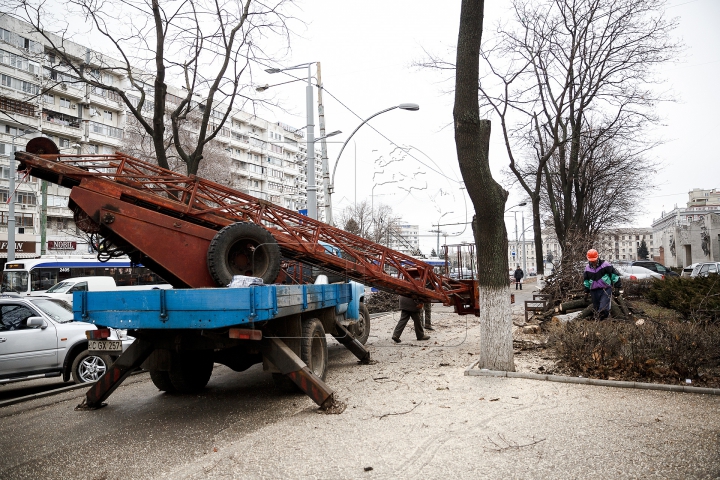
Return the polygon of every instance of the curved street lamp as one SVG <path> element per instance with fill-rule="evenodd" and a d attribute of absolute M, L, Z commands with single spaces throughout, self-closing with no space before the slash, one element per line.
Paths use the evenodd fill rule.
<path fill-rule="evenodd" d="M 403 110 L 416 111 L 420 108 L 418 104 L 410 103 L 403 103 L 380 111 L 367 118 L 351 133 L 343 144 L 334 164 L 331 180 L 329 177 L 329 171 L 323 172 L 323 179 L 325 191 L 326 204 L 325 219 L 328 224 L 332 224 L 332 205 L 331 196 L 334 191 L 334 180 L 337 167 L 340 158 L 345 148 L 349 141 L 358 130 L 371 119 L 381 114 L 398 108 Z"/>

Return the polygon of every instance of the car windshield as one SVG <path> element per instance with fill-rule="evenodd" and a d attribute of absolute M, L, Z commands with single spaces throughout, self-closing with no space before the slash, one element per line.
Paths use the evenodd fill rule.
<path fill-rule="evenodd" d="M 2 288 L 3 292 L 9 291 L 18 293 L 23 292 L 27 292 L 28 288 L 28 271 L 3 271 Z"/>
<path fill-rule="evenodd" d="M 58 283 L 47 290 L 47 293 L 65 293 L 76 283 L 74 282 L 69 282 L 66 281 Z"/>
<path fill-rule="evenodd" d="M 41 310 L 51 318 L 57 322 L 62 323 L 66 323 L 74 320 L 73 315 L 72 308 L 69 303 L 58 299 L 50 299 L 38 298 L 30 300 L 34 305 Z"/>

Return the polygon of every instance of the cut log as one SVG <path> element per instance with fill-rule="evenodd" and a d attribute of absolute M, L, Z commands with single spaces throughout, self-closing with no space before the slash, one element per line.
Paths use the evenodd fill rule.
<path fill-rule="evenodd" d="M 583 299 L 576 299 L 578 300 L 573 300 L 560 304 L 558 312 L 567 312 L 573 310 L 583 309 L 591 303 L 587 300 Z"/>
<path fill-rule="evenodd" d="M 611 300 L 611 310 L 610 315 L 614 318 L 624 318 L 623 311 L 614 300 Z"/>
<path fill-rule="evenodd" d="M 589 318 L 593 316 L 595 311 L 593 305 L 590 305 L 584 309 L 576 319 L 582 319 Z"/>
<path fill-rule="evenodd" d="M 617 296 L 619 297 L 615 297 L 615 299 L 620 308 L 621 308 L 623 315 L 627 317 L 631 316 L 631 313 L 628 308 L 626 300 L 621 296 Z"/>
<path fill-rule="evenodd" d="M 561 315 L 559 315 L 553 316 L 551 322 L 554 323 L 565 323 L 578 319 L 583 312 L 574 312 L 576 313 L 572 313 Z"/>

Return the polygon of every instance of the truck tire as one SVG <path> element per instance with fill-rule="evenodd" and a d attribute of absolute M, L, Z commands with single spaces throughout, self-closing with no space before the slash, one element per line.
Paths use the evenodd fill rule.
<path fill-rule="evenodd" d="M 317 319 L 312 318 L 304 321 L 302 326 L 301 353 L 300 357 L 314 374 L 324 381 L 326 377 L 328 358 L 326 335 L 322 323 Z"/>
<path fill-rule="evenodd" d="M 97 381 L 106 371 L 109 366 L 113 363 L 111 358 L 107 355 L 97 354 L 92 354 L 86 349 L 76 356 L 72 364 L 71 371 L 74 382 L 78 384 Z"/>
<path fill-rule="evenodd" d="M 279 246 L 273 236 L 264 228 L 256 224 L 245 222 L 238 222 L 225 227 L 216 234 L 209 246 L 207 256 L 207 263 L 209 271 L 214 280 L 221 286 L 226 286 L 231 282 L 234 275 L 252 276 L 261 278 L 265 284 L 273 284 L 279 273 L 281 258 Z"/>
<path fill-rule="evenodd" d="M 193 351 L 189 352 L 178 353 L 173 356 L 171 368 L 169 372 L 169 378 L 174 390 L 180 393 L 193 393 L 202 390 L 207 384 L 211 376 L 214 364 L 211 351 Z"/>
<path fill-rule="evenodd" d="M 353 336 L 363 345 L 365 345 L 369 337 L 370 331 L 370 316 L 366 306 L 365 306 L 364 302 L 360 302 L 359 315 L 358 321 L 353 325 L 352 330 Z"/>
<path fill-rule="evenodd" d="M 169 372 L 165 371 L 155 370 L 150 370 L 150 377 L 154 385 L 161 391 L 171 393 L 175 392 L 175 387 L 174 387 L 170 378 Z"/>

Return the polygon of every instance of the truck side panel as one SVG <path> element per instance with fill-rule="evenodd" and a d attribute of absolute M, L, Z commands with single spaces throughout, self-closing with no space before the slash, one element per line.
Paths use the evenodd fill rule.
<path fill-rule="evenodd" d="M 330 285 L 273 285 L 242 288 L 100 292 L 78 292 L 74 293 L 73 310 L 75 320 L 85 321 L 106 327 L 124 329 L 212 329 L 269 320 L 310 310 L 321 309 L 352 301 L 352 290 L 350 284 L 334 284 Z"/>

